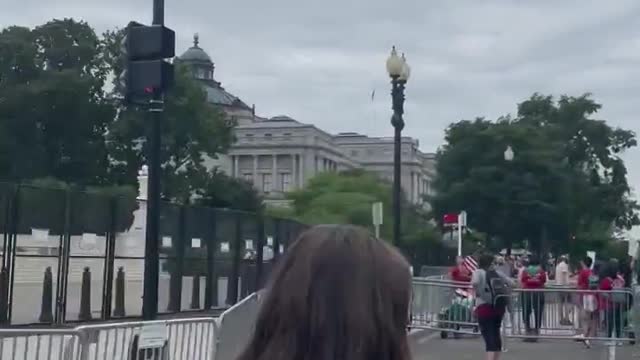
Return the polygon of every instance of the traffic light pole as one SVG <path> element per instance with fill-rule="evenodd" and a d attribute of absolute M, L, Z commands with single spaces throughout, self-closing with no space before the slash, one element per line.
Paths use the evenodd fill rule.
<path fill-rule="evenodd" d="M 145 248 L 144 283 L 143 294 L 143 304 L 142 315 L 144 320 L 152 320 L 156 318 L 158 313 L 159 258 L 159 247 L 160 199 L 161 193 L 160 189 L 161 167 L 160 160 L 161 138 L 161 125 L 163 106 L 163 93 L 157 88 L 150 103 L 147 141 L 148 145 L 148 167 L 149 171 L 148 179 Z M 164 25 L 164 0 L 153 0 L 153 25 Z"/>

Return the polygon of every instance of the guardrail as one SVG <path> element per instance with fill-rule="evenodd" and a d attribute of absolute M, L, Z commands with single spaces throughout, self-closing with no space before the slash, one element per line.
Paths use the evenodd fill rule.
<path fill-rule="evenodd" d="M 215 359 L 219 335 L 215 318 L 192 318 L 151 321 L 141 321 L 81 326 L 71 329 L 0 329 L 0 359 L 5 360 L 103 360 L 182 359 Z"/>
<path fill-rule="evenodd" d="M 640 318 L 640 301 L 634 301 L 640 289 L 636 288 L 635 292 L 630 290 L 603 291 L 597 290 L 580 290 L 553 286 L 545 289 L 514 289 L 511 295 L 502 295 L 510 301 L 503 325 L 504 335 L 508 337 L 529 339 L 534 341 L 541 338 L 562 339 L 575 339 L 577 335 L 584 335 L 581 340 L 612 340 L 611 334 L 616 335 L 616 341 L 623 343 L 634 343 Z M 452 334 L 456 337 L 466 334 L 478 335 L 478 326 L 474 313 L 475 306 L 470 284 L 438 279 L 437 280 L 414 279 L 413 284 L 412 319 L 411 327 L 441 331 L 441 337 L 445 338 Z"/>

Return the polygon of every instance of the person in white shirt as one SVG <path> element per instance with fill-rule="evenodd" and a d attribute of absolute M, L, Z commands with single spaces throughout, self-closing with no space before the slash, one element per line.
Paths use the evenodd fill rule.
<path fill-rule="evenodd" d="M 555 282 L 557 286 L 562 287 L 566 287 L 569 283 L 569 267 L 567 263 L 567 258 L 563 255 L 559 260 L 559 261 L 555 268 Z M 570 301 L 570 294 L 567 292 L 561 292 L 560 295 L 561 308 L 561 312 L 560 325 L 571 325 L 572 321 L 570 320 L 571 316 Z"/>

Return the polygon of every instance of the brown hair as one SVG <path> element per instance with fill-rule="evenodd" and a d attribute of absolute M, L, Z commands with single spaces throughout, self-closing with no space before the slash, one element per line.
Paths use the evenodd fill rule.
<path fill-rule="evenodd" d="M 409 360 L 410 356 L 407 342 L 407 330 L 411 292 L 411 277 L 407 261 L 396 249 L 371 235 L 366 229 L 349 225 L 321 225 L 304 232 L 287 251 L 270 279 L 257 320 L 254 333 L 247 347 L 240 356 L 240 360 Z"/>

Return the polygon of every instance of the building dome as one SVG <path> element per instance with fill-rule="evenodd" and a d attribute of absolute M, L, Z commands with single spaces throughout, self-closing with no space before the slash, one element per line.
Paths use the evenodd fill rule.
<path fill-rule="evenodd" d="M 194 34 L 194 39 L 193 46 L 188 49 L 180 56 L 180 60 L 187 62 L 192 62 L 213 63 L 210 57 L 203 49 L 199 47 L 199 38 L 198 34 Z"/>

